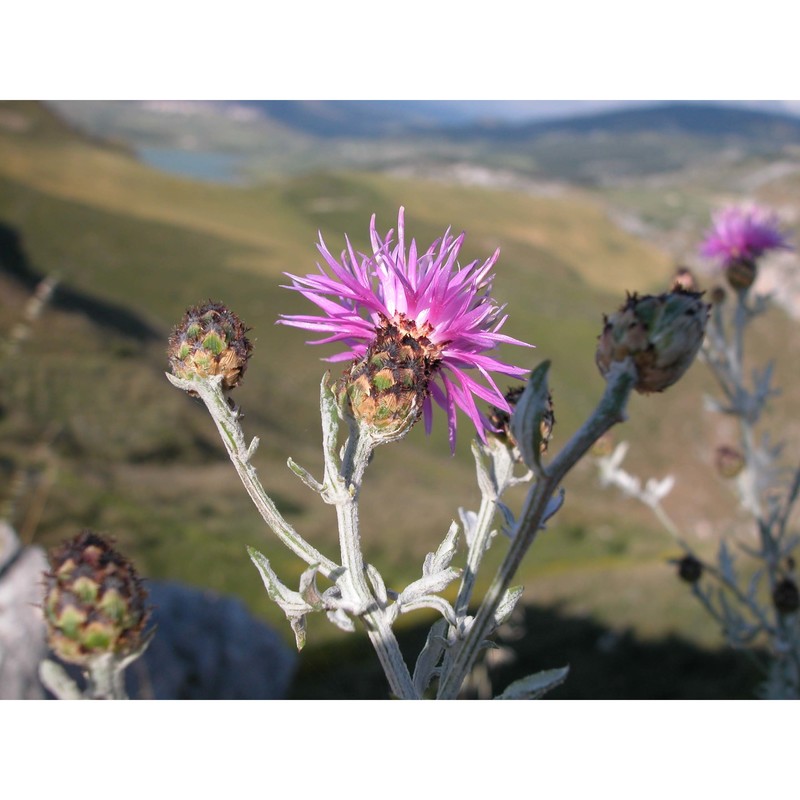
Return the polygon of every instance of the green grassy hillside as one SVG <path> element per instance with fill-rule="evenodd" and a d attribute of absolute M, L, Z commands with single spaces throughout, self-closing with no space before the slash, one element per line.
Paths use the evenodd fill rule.
<path fill-rule="evenodd" d="M 333 515 L 284 467 L 288 455 L 313 471 L 320 471 L 318 389 L 326 351 L 306 347 L 304 332 L 273 324 L 280 314 L 308 311 L 308 302 L 281 287 L 282 273 L 314 270 L 318 229 L 335 253 L 348 233 L 357 247 L 366 247 L 369 217 L 376 212 L 381 230 L 395 225 L 398 206 L 405 205 L 407 231 L 425 245 L 449 225 L 467 232 L 464 259 L 482 258 L 501 247 L 495 295 L 507 305 L 509 334 L 535 343 L 537 350 L 503 354 L 529 367 L 550 357 L 557 422 L 554 447 L 567 440 L 603 389 L 593 359 L 603 312 L 611 312 L 628 291 L 664 289 L 674 265 L 662 250 L 619 229 L 594 198 L 578 191 L 548 198 L 362 173 L 321 173 L 250 188 L 203 185 L 161 174 L 138 163 L 124 151 L 79 136 L 34 105 L 0 105 L 0 222 L 17 243 L 29 274 L 54 274 L 77 295 L 124 308 L 157 334 L 153 341 L 101 324 L 78 307 L 54 304 L 39 321 L 20 355 L 3 370 L 0 448 L 5 477 L 24 477 L 12 521 L 27 535 L 48 546 L 86 526 L 112 534 L 148 576 L 177 579 L 238 595 L 290 639 L 288 627 L 266 597 L 243 548 L 250 543 L 265 551 L 287 581 L 301 572 L 301 565 L 268 537 L 227 460 L 203 408 L 171 387 L 164 378 L 166 337 L 187 306 L 211 297 L 226 303 L 251 327 L 256 350 L 237 399 L 245 411 L 245 433 L 262 437 L 255 465 L 287 517 L 316 545 L 335 556 L 337 548 Z M 561 604 L 561 610 L 651 638 L 679 630 L 702 644 L 718 644 L 717 635 L 664 562 L 675 551 L 644 510 L 598 488 L 593 465 L 584 463 L 569 478 L 567 504 L 530 555 L 522 576 L 528 602 Z M 430 438 L 416 428 L 408 439 L 378 452 L 364 491 L 362 512 L 367 556 L 396 586 L 418 574 L 426 552 L 436 547 L 459 506 L 477 506 L 466 423 L 462 420 L 458 453 L 451 458 L 441 415 Z M 647 477 L 677 470 L 682 481 L 668 502 L 677 519 L 693 531 L 730 507 L 725 488 L 709 472 L 716 434 L 701 406 L 700 393 L 711 385 L 699 366 L 664 396 L 632 399 L 630 422 L 621 436 L 636 441 L 629 464 Z M 0 299 L 7 328 L 19 320 L 25 295 L 16 279 L 3 272 Z M 794 327 L 781 317 L 760 330 L 762 349 L 799 341 Z M 344 635 L 314 621 L 306 659 L 315 660 L 315 646 Z M 782 403 L 796 401 L 797 385 L 786 363 L 780 376 L 794 381 Z"/>

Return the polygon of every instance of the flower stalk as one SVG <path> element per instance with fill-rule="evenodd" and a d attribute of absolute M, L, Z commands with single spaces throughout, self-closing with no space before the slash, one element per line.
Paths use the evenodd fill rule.
<path fill-rule="evenodd" d="M 502 599 L 519 567 L 541 528 L 553 498 L 565 476 L 603 434 L 616 424 L 625 420 L 627 402 L 638 379 L 637 370 L 630 359 L 615 363 L 609 370 L 605 391 L 595 410 L 541 475 L 527 494 L 521 514 L 513 531 L 511 545 L 464 639 L 460 642 L 448 673 L 441 680 L 438 695 L 438 699 L 455 699 L 477 656 Z"/>

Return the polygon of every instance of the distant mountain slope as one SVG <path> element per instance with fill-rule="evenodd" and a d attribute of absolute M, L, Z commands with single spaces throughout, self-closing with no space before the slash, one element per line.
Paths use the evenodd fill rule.
<path fill-rule="evenodd" d="M 122 152 L 131 152 L 130 148 L 118 141 L 112 141 L 88 130 L 79 124 L 70 120 L 46 103 L 35 101 L 10 101 L 0 100 L 0 134 L 10 135 L 38 142 L 77 141 L 94 147 Z"/>
<path fill-rule="evenodd" d="M 449 111 L 432 101 L 268 101 L 242 101 L 229 104 L 257 110 L 264 117 L 304 133 L 324 138 L 384 138 L 423 130 L 432 131 L 458 124 Z"/>
<path fill-rule="evenodd" d="M 460 121 L 449 112 L 445 103 L 430 101 L 250 101 L 230 104 L 256 109 L 265 117 L 304 133 L 322 137 L 386 138 L 407 133 L 437 134 L 458 141 L 474 138 L 507 142 L 532 141 L 541 137 L 558 133 L 576 135 L 657 133 L 722 138 L 731 137 L 756 142 L 766 138 L 784 143 L 800 141 L 800 119 L 786 114 L 701 102 L 680 102 L 640 106 L 558 119 L 513 123 L 494 120 L 476 123 Z"/>
<path fill-rule="evenodd" d="M 572 118 L 510 125 L 495 125 L 478 124 L 451 131 L 450 136 L 457 139 L 473 137 L 507 141 L 531 141 L 544 136 L 556 134 L 584 135 L 611 134 L 616 135 L 650 133 L 687 135 L 727 139 L 731 137 L 756 144 L 766 138 L 774 143 L 800 142 L 800 118 L 778 113 L 726 106 L 711 103 L 689 102 L 617 110 Z"/>

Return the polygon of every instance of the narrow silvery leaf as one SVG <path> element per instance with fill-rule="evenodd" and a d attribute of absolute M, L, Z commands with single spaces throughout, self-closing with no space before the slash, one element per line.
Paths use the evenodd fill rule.
<path fill-rule="evenodd" d="M 289 617 L 289 622 L 295 636 L 297 650 L 301 651 L 304 647 L 306 643 L 306 615 L 300 615 L 302 616 Z"/>
<path fill-rule="evenodd" d="M 386 587 L 382 577 L 378 570 L 371 564 L 366 564 L 366 573 L 375 592 L 376 598 L 381 608 L 385 608 L 388 602 L 388 596 Z"/>
<path fill-rule="evenodd" d="M 733 558 L 726 544 L 725 540 L 722 540 L 720 544 L 718 556 L 718 561 L 721 573 L 726 580 L 734 584 L 736 583 L 736 578 L 733 563 Z"/>
<path fill-rule="evenodd" d="M 549 360 L 539 365 L 531 374 L 524 390 L 517 403 L 511 418 L 510 428 L 524 462 L 531 469 L 535 471 L 540 470 L 540 454 L 542 441 L 541 422 L 548 409 L 548 398 L 549 394 L 547 376 L 550 366 Z"/>
<path fill-rule="evenodd" d="M 744 622 L 740 614 L 730 606 L 725 593 L 719 589 L 718 596 L 719 603 L 725 619 L 726 631 L 729 635 L 733 635 L 738 640 L 740 631 Z"/>
<path fill-rule="evenodd" d="M 253 437 L 247 449 L 244 459 L 246 462 L 250 462 L 255 454 L 257 450 L 260 443 L 259 437 Z"/>
<path fill-rule="evenodd" d="M 654 478 L 648 479 L 645 486 L 644 495 L 645 501 L 649 504 L 657 504 L 670 493 L 675 483 L 675 479 L 673 475 L 668 475 L 660 481 Z"/>
<path fill-rule="evenodd" d="M 299 593 L 304 600 L 316 610 L 322 610 L 324 603 L 316 584 L 316 578 L 319 569 L 319 565 L 313 565 L 303 572 L 300 579 Z"/>
<path fill-rule="evenodd" d="M 476 512 L 459 507 L 458 512 L 462 528 L 464 530 L 465 538 L 468 548 L 471 548 L 475 535 L 475 531 L 477 523 L 477 516 Z"/>
<path fill-rule="evenodd" d="M 758 393 L 765 397 L 771 394 L 779 394 L 779 391 L 770 388 L 774 372 L 775 361 L 770 361 L 760 374 L 757 369 L 753 371 L 754 384 Z"/>
<path fill-rule="evenodd" d="M 343 609 L 337 608 L 336 610 L 327 612 L 328 619 L 335 625 L 345 632 L 355 632 L 355 626 L 351 618 L 347 616 Z"/>
<path fill-rule="evenodd" d="M 542 518 L 541 527 L 560 510 L 564 502 L 565 491 L 563 488 L 549 499 Z"/>
<path fill-rule="evenodd" d="M 564 682 L 568 675 L 570 669 L 566 667 L 542 671 L 514 682 L 508 686 L 504 692 L 494 699 L 506 700 L 538 699 Z"/>
<path fill-rule="evenodd" d="M 484 447 L 478 442 L 473 440 L 472 447 L 472 451 L 476 466 L 477 482 L 482 495 L 486 497 L 494 497 L 496 493 L 493 479 L 486 465 L 484 457 Z"/>
<path fill-rule="evenodd" d="M 511 531 L 516 523 L 516 519 L 510 508 L 506 505 L 498 500 L 496 503 L 496 507 L 500 512 L 504 520 L 504 525 L 502 529 L 503 533 L 509 536 L 511 535 Z"/>
<path fill-rule="evenodd" d="M 623 441 L 618 444 L 610 456 L 606 459 L 612 469 L 616 469 L 620 467 L 626 456 L 630 446 L 628 442 Z"/>
<path fill-rule="evenodd" d="M 759 584 L 764 574 L 764 570 L 759 568 L 753 575 L 749 583 L 746 595 L 747 599 L 752 603 L 755 603 Z"/>
<path fill-rule="evenodd" d="M 397 602 L 395 602 L 386 607 L 384 611 L 386 624 L 390 627 L 394 624 L 401 611 L 401 609 Z"/>
<path fill-rule="evenodd" d="M 431 628 L 427 637 L 426 642 L 419 655 L 414 670 L 413 681 L 418 694 L 421 698 L 428 687 L 441 658 L 446 648 L 446 637 L 447 623 L 445 619 L 439 619 Z"/>
<path fill-rule="evenodd" d="M 511 450 L 507 445 L 492 437 L 489 442 L 484 448 L 490 459 L 490 474 L 495 494 L 499 497 L 509 485 L 513 482 L 515 461 Z"/>
<path fill-rule="evenodd" d="M 308 471 L 289 458 L 287 464 L 292 472 L 302 480 L 304 484 L 317 493 L 321 493 L 323 490 L 323 485 L 316 481 Z"/>
<path fill-rule="evenodd" d="M 523 586 L 515 586 L 508 589 L 504 594 L 497 608 L 494 613 L 494 629 L 498 628 L 508 620 L 524 590 Z"/>
<path fill-rule="evenodd" d="M 298 616 L 313 611 L 313 607 L 303 599 L 299 593 L 291 590 L 282 583 L 272 569 L 267 558 L 263 554 L 248 546 L 247 550 L 253 562 L 259 571 L 269 596 L 289 617 Z"/>
<path fill-rule="evenodd" d="M 329 484 L 338 476 L 341 465 L 341 456 L 337 454 L 337 444 L 339 424 L 339 414 L 335 399 L 329 384 L 330 372 L 326 372 L 322 379 L 320 387 L 320 405 L 323 435 L 323 448 L 325 464 L 325 483 Z"/>
<path fill-rule="evenodd" d="M 350 615 L 359 616 L 365 613 L 367 609 L 367 602 L 358 602 L 352 599 L 343 597 L 341 589 L 337 586 L 333 586 L 323 592 L 322 597 L 325 608 L 331 611 L 340 610 Z"/>
<path fill-rule="evenodd" d="M 723 404 L 711 396 L 705 395 L 703 398 L 704 409 L 709 411 L 722 414 L 729 414 L 732 410 L 730 406 Z"/>
<path fill-rule="evenodd" d="M 454 580 L 460 576 L 462 570 L 454 568 L 446 568 L 448 569 L 424 577 L 412 583 L 402 591 L 398 599 L 398 603 L 402 606 L 408 603 L 412 602 L 425 595 L 440 592 L 445 588 Z"/>
<path fill-rule="evenodd" d="M 440 612 L 446 621 L 452 625 L 456 624 L 455 613 L 450 603 L 444 599 L 436 595 L 424 595 L 412 601 L 401 604 L 398 604 L 401 613 L 406 613 L 423 608 L 431 608 Z"/>
<path fill-rule="evenodd" d="M 456 523 L 452 521 L 445 538 L 435 553 L 428 553 L 423 567 L 423 575 L 426 576 L 434 574 L 448 568 L 457 550 L 458 536 L 458 527 Z"/>

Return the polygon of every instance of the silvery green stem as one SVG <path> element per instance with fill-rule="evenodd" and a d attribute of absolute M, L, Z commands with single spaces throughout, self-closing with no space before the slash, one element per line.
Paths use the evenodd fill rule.
<path fill-rule="evenodd" d="M 124 686 L 124 668 L 117 657 L 111 654 L 106 654 L 92 658 L 86 671 L 87 683 L 85 694 L 86 699 L 109 700 L 124 700 L 128 699 Z"/>
<path fill-rule="evenodd" d="M 93 658 L 84 670 L 86 681 L 86 688 L 82 691 L 60 664 L 46 659 L 39 665 L 39 675 L 43 684 L 58 700 L 128 700 L 124 685 L 124 674 L 125 664 L 121 663 L 119 658 L 111 654 L 103 654 Z"/>
<path fill-rule="evenodd" d="M 39 676 L 43 685 L 59 700 L 76 700 L 85 699 L 80 689 L 59 663 L 46 659 L 39 664 Z"/>
<path fill-rule="evenodd" d="M 537 536 L 550 501 L 566 474 L 585 454 L 603 433 L 624 419 L 627 402 L 637 378 L 635 367 L 630 359 L 613 364 L 608 375 L 605 391 L 596 409 L 542 474 L 528 493 L 521 513 L 514 528 L 511 545 L 464 639 L 460 642 L 447 674 L 441 678 L 438 695 L 439 699 L 455 699 L 472 667 L 493 620 L 494 615 L 522 560 Z"/>
<path fill-rule="evenodd" d="M 196 393 L 205 404 L 215 423 L 232 462 L 246 490 L 265 521 L 285 545 L 309 565 L 318 565 L 320 573 L 329 578 L 337 565 L 304 540 L 282 516 L 262 486 L 252 465 L 251 459 L 258 444 L 257 437 L 247 447 L 236 411 L 230 405 L 221 388 L 221 378 L 215 377 L 204 380 L 186 381 L 167 373 L 167 378 L 178 388 Z"/>
<path fill-rule="evenodd" d="M 468 540 L 468 550 L 466 568 L 462 575 L 462 580 L 454 608 L 457 619 L 462 619 L 467 613 L 482 560 L 489 547 L 492 535 L 492 523 L 504 492 L 512 486 L 530 481 L 533 474 L 529 471 L 521 477 L 514 477 L 515 457 L 509 445 L 493 438 L 486 444 L 473 441 L 472 450 L 475 461 L 479 487 L 481 492 L 481 503 L 473 524 L 470 528 L 471 535 L 465 530 Z"/>
<path fill-rule="evenodd" d="M 105 653 L 93 656 L 83 668 L 83 674 L 86 680 L 86 688 L 82 691 L 60 663 L 46 659 L 39 664 L 39 676 L 43 684 L 57 699 L 66 700 L 86 699 L 91 700 L 129 700 L 125 689 L 124 676 L 126 668 L 143 655 L 155 635 L 156 629 L 152 628 L 139 642 L 136 649 L 126 654 Z"/>
<path fill-rule="evenodd" d="M 469 548 L 466 566 L 454 608 L 457 619 L 466 615 L 472 595 L 480 565 L 489 543 L 491 532 L 491 525 L 496 509 L 496 500 L 484 493 L 479 509 L 473 534 L 473 540 Z"/>
<path fill-rule="evenodd" d="M 353 421 L 350 425 L 350 436 L 345 446 L 345 452 L 342 468 L 342 481 L 336 496 L 336 504 L 342 562 L 346 571 L 340 580 L 345 582 L 343 594 L 353 600 L 363 610 L 361 614 L 369 637 L 381 663 L 394 695 L 400 699 L 420 699 L 384 610 L 379 605 L 368 583 L 360 540 L 358 500 L 363 476 L 376 443 L 372 440 L 367 431 L 362 429 Z"/>

